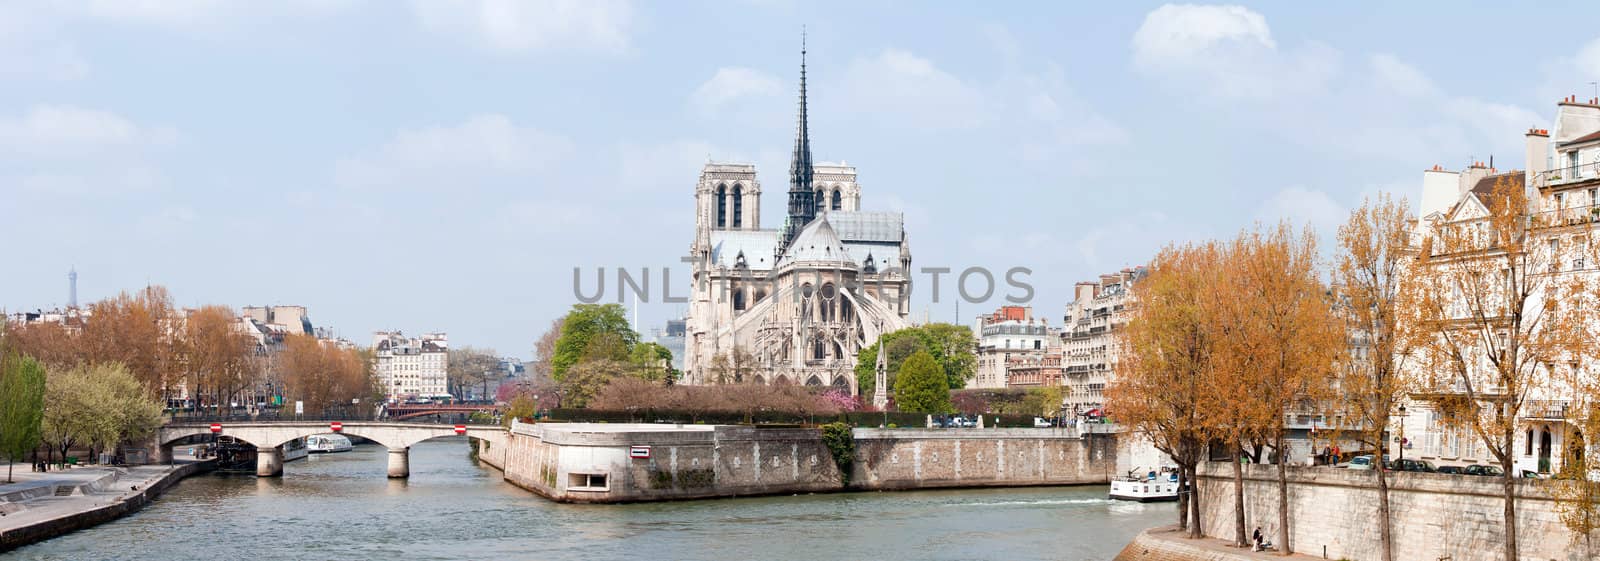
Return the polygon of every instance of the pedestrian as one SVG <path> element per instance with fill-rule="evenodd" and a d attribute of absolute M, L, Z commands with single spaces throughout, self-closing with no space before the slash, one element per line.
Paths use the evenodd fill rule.
<path fill-rule="evenodd" d="M 1260 527 L 1257 525 L 1252 535 L 1253 551 L 1263 551 L 1263 535 Z"/>

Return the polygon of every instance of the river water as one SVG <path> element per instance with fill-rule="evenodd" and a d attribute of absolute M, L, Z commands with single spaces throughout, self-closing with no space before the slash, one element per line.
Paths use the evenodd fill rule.
<path fill-rule="evenodd" d="M 0 558 L 36 560 L 364 560 L 368 559 L 431 560 L 479 559 L 541 561 L 623 559 L 712 560 L 765 559 L 797 560 L 998 559 L 1109 560 L 1141 529 L 1169 523 L 1175 517 L 1172 504 L 1142 504 L 1108 501 L 1103 486 L 1086 487 L 831 494 L 623 505 L 565 505 L 548 502 L 502 481 L 498 472 L 469 460 L 464 437 L 427 441 L 412 448 L 410 480 L 385 479 L 385 448 L 366 444 L 349 453 L 317 456 L 287 464 L 283 478 L 207 475 L 188 478 L 143 511 L 114 522 L 16 550 Z"/>

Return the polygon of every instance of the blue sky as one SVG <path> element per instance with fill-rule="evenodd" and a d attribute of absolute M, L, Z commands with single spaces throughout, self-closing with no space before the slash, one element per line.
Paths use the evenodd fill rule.
<path fill-rule="evenodd" d="M 678 261 L 692 239 L 694 180 L 706 158 L 757 162 L 765 194 L 763 224 L 781 226 L 793 128 L 800 25 L 809 28 L 812 143 L 818 160 L 845 160 L 859 168 L 865 210 L 904 211 L 917 267 L 1029 267 L 1036 313 L 1058 321 L 1074 282 L 1140 262 L 1170 241 L 1227 235 L 1258 220 L 1292 219 L 1328 233 L 1364 195 L 1387 190 L 1415 199 L 1422 169 L 1494 158 L 1501 168 L 1521 167 L 1523 130 L 1548 126 L 1557 99 L 1573 93 L 1588 99 L 1600 74 L 1600 35 L 1590 26 L 1600 7 L 1578 3 L 1517 12 L 1501 4 L 1177 5 L 1121 3 L 1008 5 L 908 2 L 420 2 L 0 1 L 0 286 L 0 307 L 14 311 L 64 304 L 66 270 L 76 265 L 85 302 L 149 283 L 168 285 L 181 305 L 304 304 L 315 322 L 364 343 L 373 329 L 447 330 L 454 340 L 524 357 L 550 320 L 572 304 L 572 268 L 672 267 L 679 296 L 688 272 Z M 918 276 L 917 318 L 956 319 L 950 292 L 931 306 L 926 276 Z M 682 308 L 657 302 L 639 310 L 645 332 Z M 1003 289 L 986 305 L 961 304 L 961 321 L 999 304 Z"/>

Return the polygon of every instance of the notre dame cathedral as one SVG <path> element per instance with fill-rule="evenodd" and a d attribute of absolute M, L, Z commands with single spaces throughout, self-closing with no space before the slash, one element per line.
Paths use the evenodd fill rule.
<path fill-rule="evenodd" d="M 696 229 L 691 249 L 693 286 L 685 332 L 684 381 L 691 384 L 746 383 L 790 383 L 848 389 L 853 396 L 859 391 L 853 371 L 859 351 L 877 340 L 881 334 L 907 327 L 911 256 L 901 213 L 860 211 L 861 194 L 854 166 L 812 162 L 809 139 L 804 54 L 802 49 L 797 128 L 789 176 L 787 219 L 781 230 L 760 227 L 760 186 L 753 164 L 707 163 L 696 186 Z"/>

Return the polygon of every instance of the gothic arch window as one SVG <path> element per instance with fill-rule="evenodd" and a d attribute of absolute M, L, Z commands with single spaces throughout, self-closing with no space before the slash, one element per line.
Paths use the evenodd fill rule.
<path fill-rule="evenodd" d="M 742 195 L 742 186 L 736 184 L 733 190 L 733 203 L 732 228 L 740 228 L 742 225 L 742 208 L 743 204 Z"/>
<path fill-rule="evenodd" d="M 850 302 L 847 298 L 840 301 L 840 320 L 844 322 L 848 322 L 852 321 L 853 310 Z"/>
<path fill-rule="evenodd" d="M 757 375 L 754 380 L 756 385 L 765 385 L 765 380 L 763 376 Z"/>
<path fill-rule="evenodd" d="M 823 385 L 821 379 L 815 375 L 808 378 L 805 385 L 814 387 Z"/>
<path fill-rule="evenodd" d="M 823 284 L 819 292 L 820 300 L 819 304 L 821 311 L 821 319 L 825 322 L 832 322 L 835 318 L 835 299 L 837 295 L 837 291 L 835 286 L 832 282 Z"/>
<path fill-rule="evenodd" d="M 837 341 L 832 344 L 834 354 L 834 358 L 839 358 L 841 359 L 845 357 L 845 355 L 841 345 Z"/>
<path fill-rule="evenodd" d="M 817 189 L 814 193 L 815 204 L 817 213 L 820 213 L 828 209 L 825 193 L 822 189 Z"/>
<path fill-rule="evenodd" d="M 823 339 L 820 337 L 813 337 L 813 360 L 821 360 L 825 359 L 826 348 L 825 348 Z"/>
<path fill-rule="evenodd" d="M 715 193 L 716 203 L 716 226 L 719 228 L 725 228 L 727 224 L 727 202 L 726 198 L 727 190 L 725 185 L 719 185 Z"/>
<path fill-rule="evenodd" d="M 746 289 L 742 287 L 735 287 L 733 295 L 733 307 L 734 311 L 744 311 L 746 308 Z"/>
<path fill-rule="evenodd" d="M 844 376 L 835 377 L 831 385 L 835 388 L 843 390 L 848 390 L 848 382 Z"/>
<path fill-rule="evenodd" d="M 842 199 L 841 192 L 837 189 L 832 192 L 832 197 L 831 206 L 832 210 L 837 211 L 842 210 Z"/>

